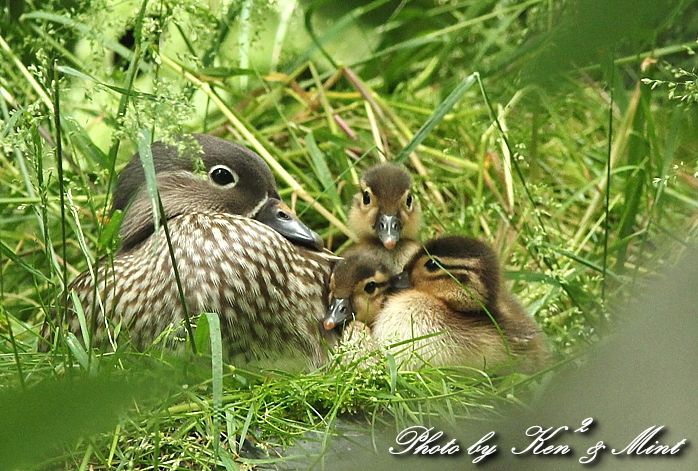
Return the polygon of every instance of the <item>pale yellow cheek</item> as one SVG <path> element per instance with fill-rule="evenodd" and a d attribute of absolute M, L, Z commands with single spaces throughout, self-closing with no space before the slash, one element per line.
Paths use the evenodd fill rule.
<path fill-rule="evenodd" d="M 363 294 L 363 289 L 361 292 L 357 293 L 353 296 L 352 302 L 352 306 L 355 312 L 356 320 L 365 321 L 369 311 L 368 297 Z"/>
<path fill-rule="evenodd" d="M 473 284 L 465 285 L 465 288 L 458 285 L 454 287 L 452 303 L 453 304 L 460 307 L 460 310 L 478 310 L 483 308 L 483 306 L 487 301 L 485 295 L 484 286 L 478 281 Z"/>
<path fill-rule="evenodd" d="M 364 284 L 362 283 L 355 291 L 352 297 L 352 304 L 354 311 L 355 309 L 356 320 L 371 324 L 375 318 L 379 310 L 382 303 L 382 295 L 380 294 L 368 295 L 363 288 Z"/>
<path fill-rule="evenodd" d="M 373 223 L 375 220 L 377 213 L 377 208 L 373 207 L 374 206 L 365 207 L 360 203 L 359 205 L 353 204 L 348 217 L 348 224 L 358 237 L 362 238 L 373 237 L 374 235 Z"/>
<path fill-rule="evenodd" d="M 417 275 L 413 278 L 414 289 L 427 293 L 438 298 L 439 297 L 447 295 L 452 289 L 452 282 L 449 280 L 444 280 L 440 272 L 434 273 L 429 273 L 426 269 L 422 268 Z"/>
<path fill-rule="evenodd" d="M 374 296 L 371 299 L 368 311 L 365 316 L 364 321 L 365 322 L 370 325 L 374 322 L 377 316 L 381 309 L 382 305 L 384 301 L 384 296 L 382 293 Z"/>
<path fill-rule="evenodd" d="M 402 235 L 404 238 L 415 239 L 417 238 L 421 224 L 421 214 L 418 207 L 414 206 L 411 210 L 404 208 L 401 211 L 401 218 L 403 226 Z"/>
<path fill-rule="evenodd" d="M 481 283 L 477 282 L 473 284 L 465 284 L 461 286 L 452 279 L 434 278 L 432 274 L 424 270 L 415 281 L 414 288 L 419 291 L 426 293 L 446 304 L 453 309 L 459 311 L 468 311 L 481 309 L 484 302 L 483 290 L 484 288 Z"/>
<path fill-rule="evenodd" d="M 460 292 L 446 301 L 450 306 L 459 311 L 473 311 L 481 309 L 482 307 L 481 303 L 479 302 L 469 294 L 464 292 Z"/>

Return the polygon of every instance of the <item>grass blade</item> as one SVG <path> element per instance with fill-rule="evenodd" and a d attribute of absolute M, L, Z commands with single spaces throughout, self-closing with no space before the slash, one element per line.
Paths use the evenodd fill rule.
<path fill-rule="evenodd" d="M 478 75 L 474 73 L 462 80 L 458 85 L 436 109 L 434 112 L 420 128 L 406 147 L 402 149 L 395 159 L 395 163 L 403 163 L 409 156 L 426 137 L 438 124 L 443 118 L 453 107 L 467 90 L 476 82 Z"/>

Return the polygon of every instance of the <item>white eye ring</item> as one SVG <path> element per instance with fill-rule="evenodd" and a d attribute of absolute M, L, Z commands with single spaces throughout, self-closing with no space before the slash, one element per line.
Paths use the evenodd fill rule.
<path fill-rule="evenodd" d="M 238 176 L 235 172 L 225 165 L 216 165 L 209 170 L 208 174 L 211 181 L 217 185 L 222 187 L 229 188 L 234 187 L 239 180 Z"/>

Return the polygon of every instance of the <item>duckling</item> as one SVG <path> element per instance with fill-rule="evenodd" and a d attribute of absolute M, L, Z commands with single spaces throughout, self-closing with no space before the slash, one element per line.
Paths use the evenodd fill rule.
<path fill-rule="evenodd" d="M 371 334 L 371 326 L 383 303 L 392 272 L 382 263 L 368 253 L 361 253 L 337 262 L 330 278 L 329 289 L 329 306 L 322 326 L 329 331 L 333 329 L 341 331 L 340 348 L 335 350 L 343 364 L 365 367 L 375 365 L 377 356 L 371 353 L 379 351 L 379 347 Z"/>
<path fill-rule="evenodd" d="M 370 328 L 382 306 L 392 273 L 388 267 L 367 253 L 360 253 L 337 262 L 330 278 L 329 287 L 329 307 L 322 324 L 326 330 L 330 330 L 348 321 L 360 322 Z"/>
<path fill-rule="evenodd" d="M 152 152 L 159 193 L 182 286 L 184 304 L 190 317 L 209 311 L 219 314 L 226 357 L 231 362 L 258 365 L 280 365 L 286 360 L 303 368 L 320 366 L 326 359 L 326 345 L 336 343 L 336 336 L 322 329 L 321 322 L 326 308 L 327 286 L 334 260 L 320 251 L 322 240 L 298 220 L 280 200 L 271 171 L 261 157 L 244 147 L 212 136 L 192 135 L 181 157 L 176 146 L 153 143 Z M 111 264 L 101 260 L 96 276 L 86 270 L 68 288 L 75 291 L 90 325 L 94 327 L 91 344 L 98 345 L 113 341 L 114 332 L 128 331 L 128 339 L 138 350 L 147 347 L 164 331 L 183 322 L 185 310 L 179 293 L 163 226 L 154 228 L 150 198 L 145 190 L 144 174 L 137 153 L 120 174 L 114 193 L 114 209 L 126 209 L 121 229 L 122 245 Z M 69 319 L 69 329 L 81 339 L 81 328 L 75 313 Z M 176 346 L 177 340 L 169 339 L 168 346 Z"/>
<path fill-rule="evenodd" d="M 359 241 L 343 254 L 348 257 L 362 252 L 366 252 L 379 259 L 392 270 L 401 271 L 404 265 L 420 247 L 417 239 L 421 221 L 421 213 L 418 202 L 414 199 L 411 190 L 411 179 L 409 174 L 402 166 L 391 163 L 381 163 L 368 169 L 361 178 L 360 185 L 361 191 L 354 196 L 348 219 L 349 227 L 357 234 Z"/>
<path fill-rule="evenodd" d="M 516 372 L 529 373 L 537 371 L 546 363 L 547 347 L 539 328 L 533 319 L 525 313 L 519 303 L 501 286 L 499 262 L 495 252 L 485 243 L 475 239 L 461 236 L 449 236 L 430 241 L 409 261 L 404 271 L 391 279 L 391 287 L 402 290 L 386 299 L 374 322 L 373 335 L 383 344 L 429 336 L 408 344 L 410 350 L 405 361 L 407 367 L 416 368 L 425 363 L 435 366 L 461 365 L 482 369 L 506 364 Z"/>

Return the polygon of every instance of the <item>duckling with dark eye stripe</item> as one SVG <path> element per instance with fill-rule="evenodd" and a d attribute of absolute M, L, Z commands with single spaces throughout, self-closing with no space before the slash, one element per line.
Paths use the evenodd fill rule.
<path fill-rule="evenodd" d="M 366 252 L 343 259 L 337 263 L 330 278 L 329 291 L 329 307 L 323 323 L 324 329 L 331 330 L 336 326 L 352 320 L 363 323 L 370 328 L 382 306 L 389 283 L 391 273 L 388 267 Z"/>
<path fill-rule="evenodd" d="M 349 226 L 357 235 L 360 240 L 343 254 L 347 257 L 363 252 L 370 253 L 392 270 L 399 271 L 420 246 L 417 240 L 421 222 L 421 214 L 418 202 L 414 198 L 411 191 L 411 179 L 409 174 L 402 166 L 391 163 L 381 163 L 370 168 L 363 174 L 360 184 L 360 192 L 355 195 L 350 209 L 348 221 Z"/>
<path fill-rule="evenodd" d="M 513 296 L 505 291 L 500 281 L 500 270 L 497 256 L 487 244 L 475 239 L 458 236 L 451 236 L 430 241 L 410 261 L 403 272 L 391 279 L 391 287 L 403 290 L 387 298 L 375 320 L 372 331 L 378 341 L 385 344 L 417 339 L 410 343 L 396 347 L 400 352 L 398 356 L 406 367 L 415 368 L 427 363 L 433 366 L 449 366 L 460 365 L 482 369 L 505 365 L 505 371 L 532 373 L 545 366 L 548 356 L 546 343 L 535 321 L 525 313 Z"/>
<path fill-rule="evenodd" d="M 337 262 L 330 279 L 329 290 L 329 306 L 323 324 L 328 331 L 333 329 L 341 331 L 339 355 L 343 364 L 353 364 L 357 361 L 364 366 L 375 363 L 375 359 L 371 360 L 364 356 L 379 349 L 371 334 L 371 326 L 385 299 L 385 294 L 389 286 L 391 271 L 370 254 L 361 253 Z"/>
<path fill-rule="evenodd" d="M 279 198 L 274 179 L 266 163 L 249 149 L 225 140 L 205 135 L 195 135 L 181 140 L 189 145 L 180 157 L 177 147 L 158 143 L 153 144 L 152 152 L 158 188 L 182 285 L 185 305 L 190 317 L 209 311 L 219 314 L 226 357 L 229 361 L 297 368 L 321 366 L 326 359 L 325 344 L 336 344 L 337 335 L 322 329 L 321 322 L 326 309 L 326 293 L 334 258 L 316 250 L 322 246 L 321 239 L 293 216 Z M 137 154 L 121 173 L 115 189 L 114 208 L 125 210 L 121 233 L 123 246 L 114 256 L 113 264 L 101 261 L 96 279 L 91 272 L 84 272 L 68 287 L 78 295 L 89 324 L 95 325 L 91 344 L 104 345 L 118 330 L 139 349 L 147 348 L 165 329 L 182 324 L 184 313 L 163 228 L 154 228 L 151 200 L 146 191 L 144 174 Z M 81 327 L 74 312 L 67 327 L 81 339 Z"/>

